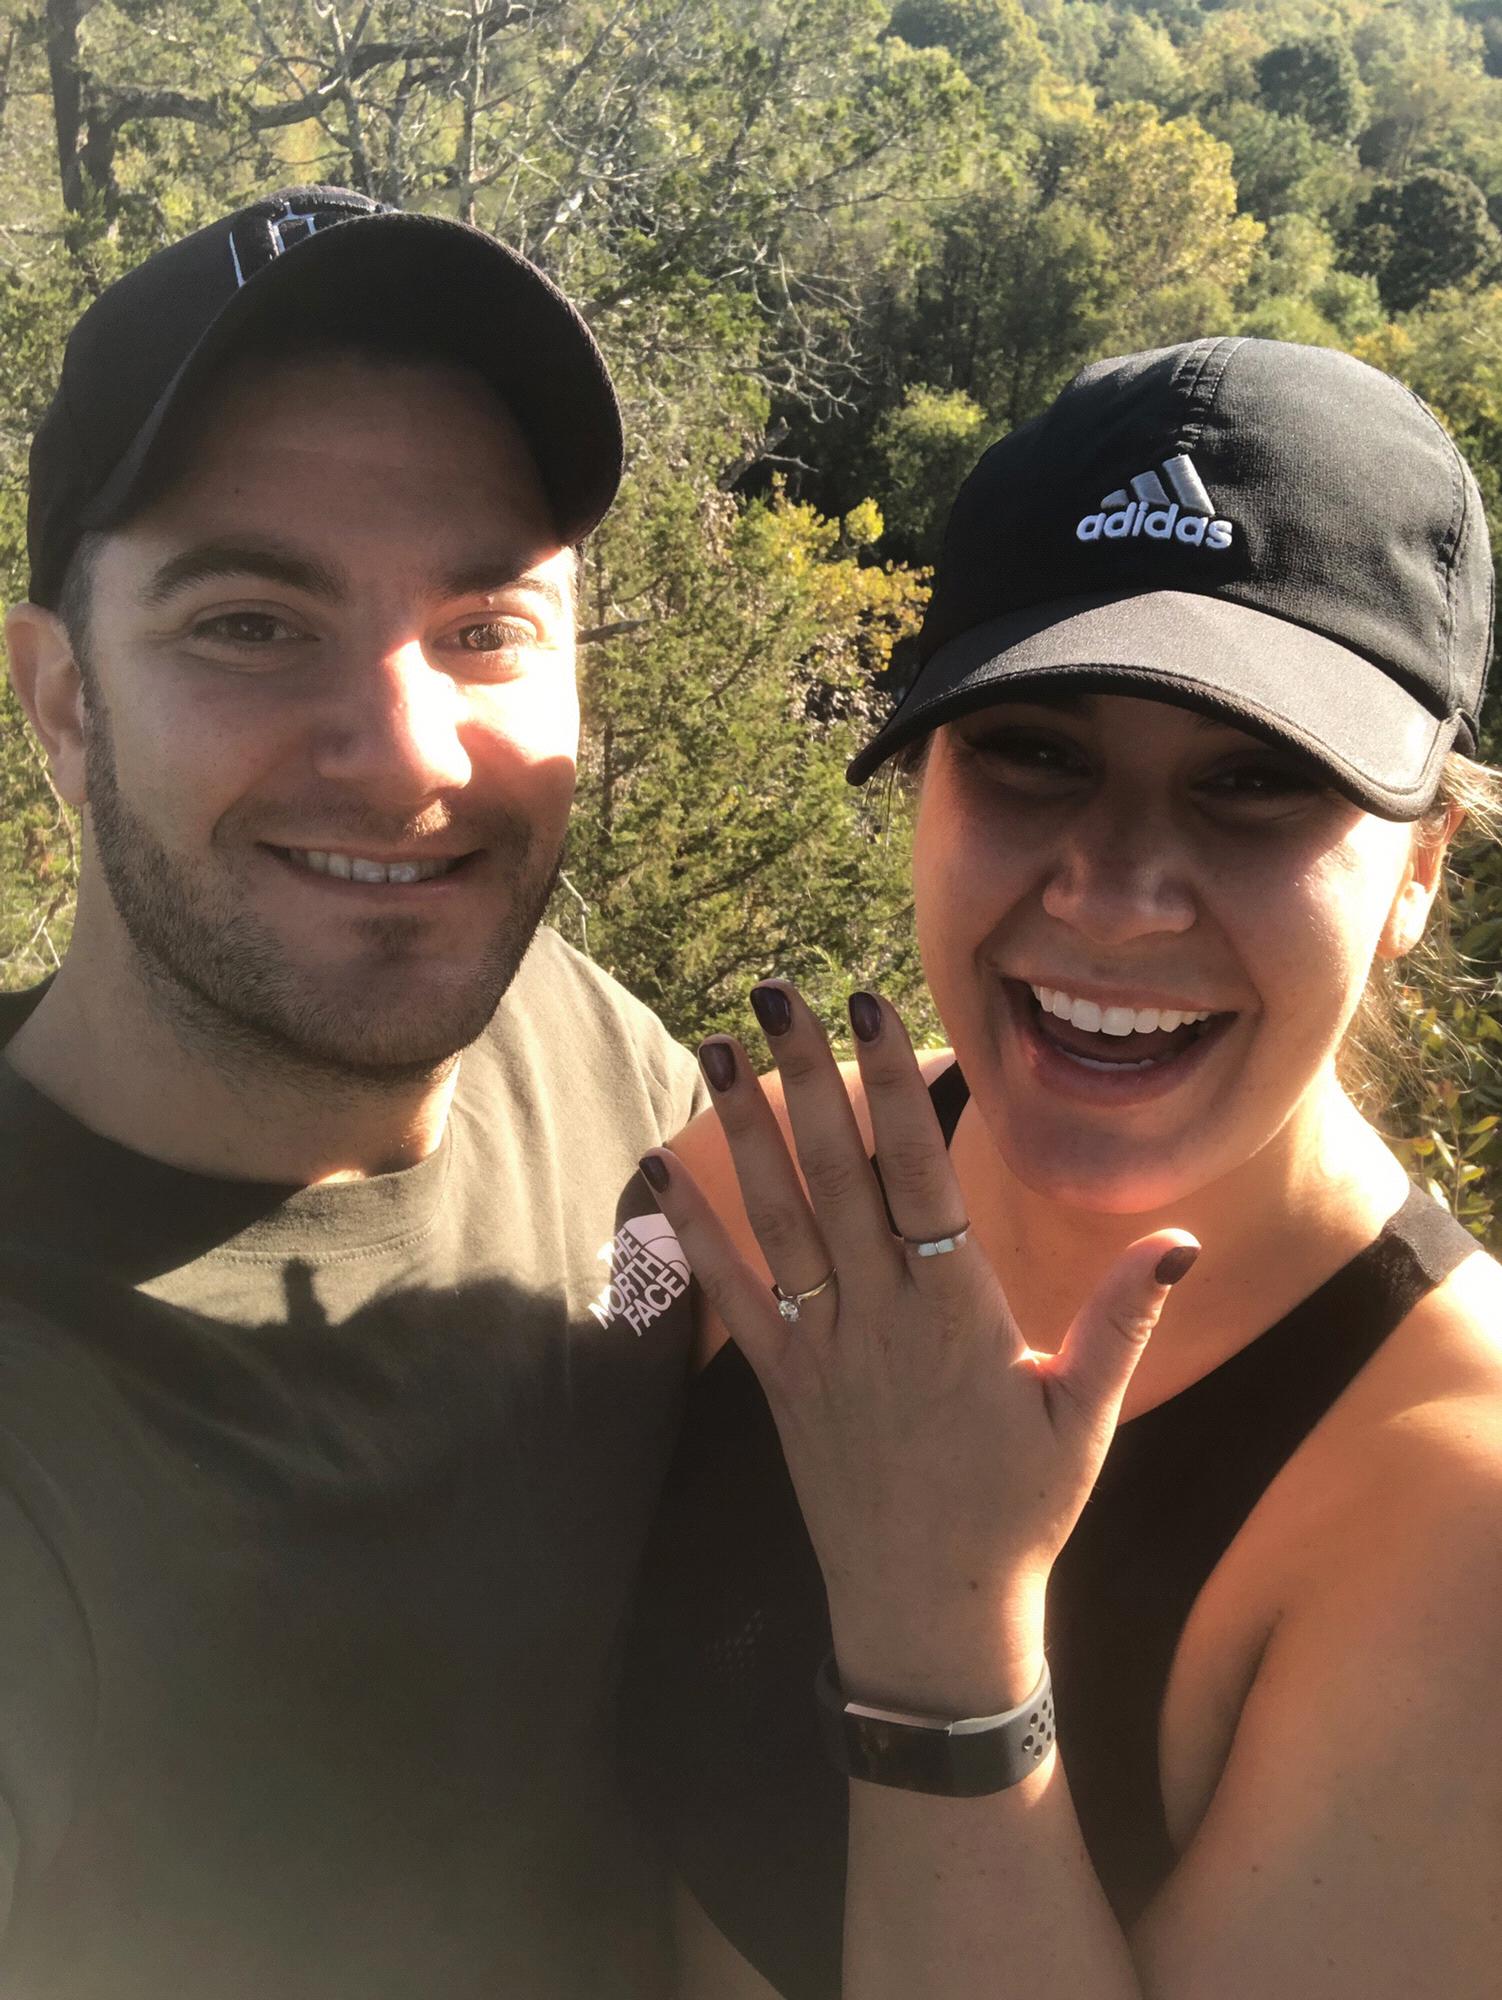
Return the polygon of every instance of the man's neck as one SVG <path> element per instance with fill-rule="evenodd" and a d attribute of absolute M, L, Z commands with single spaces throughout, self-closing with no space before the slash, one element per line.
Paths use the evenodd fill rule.
<path fill-rule="evenodd" d="M 29 1083 L 80 1122 L 121 1145 L 186 1170 L 221 1177 L 301 1186 L 397 1171 L 430 1156 L 441 1141 L 458 1072 L 458 1058 L 432 1073 L 390 1081 L 345 1076 L 237 1048 L 232 1061 L 216 1053 L 211 1037 L 173 1019 L 134 964 L 98 963 L 76 940 L 50 988 L 6 1049 L 6 1059 Z"/>

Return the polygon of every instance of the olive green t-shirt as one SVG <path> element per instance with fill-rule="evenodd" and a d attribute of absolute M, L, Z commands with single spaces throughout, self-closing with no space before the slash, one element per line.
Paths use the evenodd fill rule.
<path fill-rule="evenodd" d="M 660 1992 L 658 1882 L 615 1788 L 610 1717 L 617 1638 L 677 1420 L 690 1340 L 687 1268 L 635 1165 L 698 1107 L 695 1068 L 650 1014 L 549 932 L 541 932 L 484 1038 L 465 1054 L 443 1145 L 418 1167 L 367 1181 L 300 1190 L 195 1176 L 117 1146 L 70 1118 L 0 1061 L 0 1995 L 18 2000 L 610 2000 Z M 0 1040 L 13 1034 L 35 996 L 0 1001 Z"/>

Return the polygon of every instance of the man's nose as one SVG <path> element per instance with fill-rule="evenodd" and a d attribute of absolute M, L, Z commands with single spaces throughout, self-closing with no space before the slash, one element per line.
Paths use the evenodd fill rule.
<path fill-rule="evenodd" d="M 1044 912 L 1096 944 L 1118 947 L 1156 934 L 1177 935 L 1189 930 L 1197 918 L 1197 903 L 1180 844 L 1161 820 L 1126 803 L 1113 809 L 1100 802 L 1068 828 L 1043 890 Z"/>
<path fill-rule="evenodd" d="M 394 647 L 377 660 L 348 673 L 335 713 L 326 720 L 316 753 L 320 775 L 359 790 L 371 799 L 406 807 L 465 786 L 473 771 L 461 736 L 465 707 L 463 692 L 450 675 L 433 667 L 415 639 Z"/>

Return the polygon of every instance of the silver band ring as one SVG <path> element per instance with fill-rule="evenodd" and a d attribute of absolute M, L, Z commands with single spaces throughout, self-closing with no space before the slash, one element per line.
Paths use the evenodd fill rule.
<path fill-rule="evenodd" d="M 785 1321 L 794 1322 L 799 1319 L 802 1305 L 819 1295 L 835 1282 L 837 1274 L 832 1268 L 824 1279 L 810 1289 L 794 1293 L 785 1292 L 777 1283 L 773 1283 L 771 1289 L 777 1301 L 778 1311 Z"/>
<path fill-rule="evenodd" d="M 968 1239 L 970 1227 L 968 1222 L 950 1235 L 929 1239 L 915 1239 L 904 1236 L 902 1239 L 906 1247 L 921 1257 L 934 1257 L 950 1254 L 964 1245 Z"/>

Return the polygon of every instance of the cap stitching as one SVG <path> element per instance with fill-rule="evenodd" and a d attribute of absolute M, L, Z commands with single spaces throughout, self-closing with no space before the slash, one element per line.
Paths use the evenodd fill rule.
<path fill-rule="evenodd" d="M 1216 402 L 1229 361 L 1244 341 L 1244 337 L 1225 337 L 1214 342 L 1206 353 L 1187 390 L 1185 416 L 1176 434 L 1181 449 L 1189 451 L 1201 445 L 1205 426 Z M 1213 368 L 1213 379 L 1205 383 Z"/>
<path fill-rule="evenodd" d="M 1408 384 L 1400 384 L 1404 391 L 1438 436 L 1446 453 L 1452 485 L 1452 508 L 1439 561 L 1444 574 L 1443 594 L 1446 624 L 1446 659 L 1450 672 L 1449 698 L 1453 704 L 1456 696 L 1456 645 L 1458 633 L 1458 619 L 1456 611 L 1460 564 L 1470 509 L 1470 503 L 1461 456 L 1452 438 L 1427 403 Z"/>

